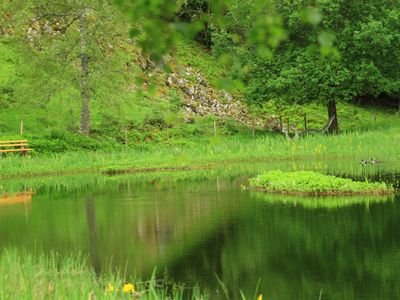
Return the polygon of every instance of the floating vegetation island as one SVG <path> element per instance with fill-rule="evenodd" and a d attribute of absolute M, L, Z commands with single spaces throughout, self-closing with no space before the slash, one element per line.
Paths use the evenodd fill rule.
<path fill-rule="evenodd" d="M 267 172 L 249 180 L 250 189 L 267 192 L 301 195 L 385 195 L 394 193 L 394 188 L 384 183 L 377 183 L 353 181 L 353 180 L 326 175 L 319 173 L 310 171 L 284 172 L 278 170 Z"/>

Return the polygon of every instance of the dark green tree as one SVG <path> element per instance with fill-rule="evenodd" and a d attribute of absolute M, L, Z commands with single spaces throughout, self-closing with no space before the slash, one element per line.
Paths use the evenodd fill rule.
<path fill-rule="evenodd" d="M 270 60 L 261 59 L 251 47 L 247 48 L 245 60 L 252 66 L 251 72 L 244 77 L 249 87 L 249 98 L 255 101 L 267 101 L 271 99 L 278 99 L 290 103 L 300 103 L 315 101 L 326 103 L 329 117 L 332 123 L 328 131 L 337 132 L 339 127 L 336 115 L 336 102 L 341 101 L 351 101 L 358 97 L 388 95 L 396 98 L 400 90 L 400 55 L 397 50 L 400 45 L 400 35 L 398 29 L 400 25 L 400 3 L 396 1 L 360 0 L 350 1 L 315 1 L 316 8 L 309 7 L 309 1 L 281 1 L 274 3 L 275 10 L 281 17 L 288 36 L 287 40 L 274 50 Z M 318 8 L 319 14 L 312 14 Z M 319 47 L 314 43 L 319 40 Z M 317 16 L 322 16 L 320 21 Z"/>

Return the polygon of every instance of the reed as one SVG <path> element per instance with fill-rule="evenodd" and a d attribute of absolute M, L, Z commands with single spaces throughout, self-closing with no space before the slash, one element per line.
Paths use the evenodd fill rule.
<path fill-rule="evenodd" d="M 150 144 L 145 147 L 130 148 L 108 152 L 72 152 L 60 154 L 34 154 L 30 157 L 10 156 L 0 158 L 0 178 L 16 176 L 50 175 L 109 170 L 124 170 L 131 169 L 136 172 L 147 169 L 168 168 L 196 167 L 229 162 L 260 160 L 270 161 L 283 160 L 312 160 L 319 161 L 329 159 L 339 159 L 351 161 L 359 161 L 373 158 L 393 162 L 400 160 L 400 154 L 396 141 L 400 140 L 400 123 L 387 128 L 345 133 L 338 135 L 310 135 L 297 139 L 289 140 L 280 135 L 269 135 L 253 138 L 249 136 L 240 136 L 226 137 L 197 140 L 182 146 L 159 144 Z"/>

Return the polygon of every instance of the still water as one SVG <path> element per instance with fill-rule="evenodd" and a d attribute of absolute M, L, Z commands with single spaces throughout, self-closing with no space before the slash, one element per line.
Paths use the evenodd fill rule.
<path fill-rule="evenodd" d="M 259 168 L 242 168 L 229 166 L 222 171 L 203 171 L 106 177 L 100 175 L 41 179 L 36 180 L 4 183 L 15 199 L 0 200 L 0 248 L 9 247 L 59 252 L 63 254 L 78 252 L 88 255 L 89 262 L 99 273 L 114 267 L 141 278 L 148 278 L 156 265 L 160 276 L 166 274 L 176 282 L 184 282 L 189 286 L 197 283 L 212 294 L 212 299 L 223 298 L 217 276 L 226 284 L 232 299 L 239 299 L 239 289 L 251 298 L 260 280 L 259 292 L 267 299 L 400 299 L 400 200 L 398 196 L 386 197 L 308 198 L 259 194 L 241 190 L 241 186 L 246 184 L 249 176 L 259 172 Z M 397 182 L 399 176 L 395 173 L 372 171 L 371 178 Z M 326 166 L 315 166 L 310 169 L 323 169 L 328 173 L 341 173 Z M 341 176 L 362 176 L 359 171 L 346 170 Z M 296 166 L 285 166 L 289 169 L 305 168 Z"/>

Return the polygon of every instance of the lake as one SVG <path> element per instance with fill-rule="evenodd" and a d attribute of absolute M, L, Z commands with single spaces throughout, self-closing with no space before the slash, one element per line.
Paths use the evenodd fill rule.
<path fill-rule="evenodd" d="M 2 182 L 3 196 L 0 200 L 0 248 L 4 247 L 48 252 L 56 251 L 64 255 L 79 252 L 88 256 L 88 261 L 98 273 L 118 269 L 124 273 L 148 279 L 156 266 L 160 277 L 166 276 L 177 282 L 184 282 L 189 288 L 197 284 L 212 294 L 212 299 L 223 298 L 220 280 L 226 285 L 232 299 L 240 299 L 239 289 L 248 297 L 253 296 L 259 281 L 258 291 L 267 299 L 400 299 L 400 196 L 327 198 L 303 197 L 263 194 L 242 190 L 249 177 L 269 169 L 297 170 L 301 169 L 316 170 L 331 174 L 362 179 L 366 176 L 371 180 L 383 180 L 399 186 L 398 166 L 369 166 L 367 170 L 356 164 L 347 165 L 335 162 L 307 163 L 280 162 L 268 165 L 260 163 L 221 166 L 213 170 L 136 174 L 110 177 L 94 174 L 61 177 L 11 180 Z"/>

